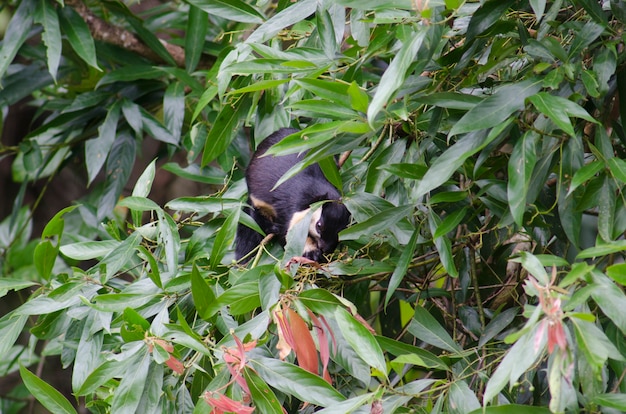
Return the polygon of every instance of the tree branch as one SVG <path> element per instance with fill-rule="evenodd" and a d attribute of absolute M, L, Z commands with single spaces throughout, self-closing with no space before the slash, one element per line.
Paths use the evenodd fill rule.
<path fill-rule="evenodd" d="M 159 56 L 150 48 L 135 34 L 123 28 L 112 25 L 97 16 L 84 4 L 82 0 L 66 0 L 65 5 L 73 8 L 83 19 L 87 24 L 94 39 L 107 43 L 115 45 L 138 54 L 139 55 L 155 62 L 164 63 L 163 59 Z M 171 44 L 163 40 L 160 40 L 173 58 L 178 67 L 185 67 L 185 53 L 183 48 L 177 45 Z M 209 67 L 208 61 L 204 64 Z"/>

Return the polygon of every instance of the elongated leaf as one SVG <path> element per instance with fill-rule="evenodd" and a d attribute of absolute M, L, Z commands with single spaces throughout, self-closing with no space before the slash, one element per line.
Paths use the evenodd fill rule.
<path fill-rule="evenodd" d="M 243 97 L 234 105 L 225 105 L 218 115 L 206 139 L 202 160 L 202 165 L 205 166 L 223 153 L 231 142 L 235 135 L 240 118 L 244 112 L 248 110 L 249 100 Z"/>
<path fill-rule="evenodd" d="M 524 109 L 526 97 L 527 98 L 535 94 L 541 89 L 541 81 L 529 79 L 518 83 L 505 85 L 496 91 L 496 93 L 485 99 L 470 110 L 453 126 L 449 133 L 450 136 L 472 131 L 490 128 L 499 125 L 512 115 Z"/>
<path fill-rule="evenodd" d="M 519 377 L 523 373 L 531 367 L 544 352 L 547 341 L 547 335 L 544 334 L 541 338 L 535 338 L 539 331 L 537 326 L 520 337 L 517 341 L 508 351 L 504 358 L 488 381 L 483 398 L 483 405 L 487 405 L 491 400 L 497 396 L 507 383 L 512 385 Z"/>
<path fill-rule="evenodd" d="M 201 318 L 208 320 L 219 310 L 212 306 L 217 302 L 215 294 L 209 285 L 205 281 L 200 274 L 196 266 L 194 264 L 191 274 L 191 291 L 196 309 Z"/>
<path fill-rule="evenodd" d="M 43 26 L 42 39 L 46 46 L 46 52 L 48 69 L 52 77 L 56 80 L 58 68 L 60 62 L 62 47 L 62 41 L 58 14 L 55 8 L 51 2 L 44 0 L 40 0 L 35 15 L 35 22 L 39 23 Z"/>
<path fill-rule="evenodd" d="M 207 12 L 198 7 L 191 4 L 189 8 L 187 25 L 187 29 L 185 35 L 185 65 L 188 72 L 193 72 L 201 58 L 204 47 L 206 34 L 207 34 L 209 21 Z"/>
<path fill-rule="evenodd" d="M 395 269 L 389 280 L 387 292 L 385 298 L 385 308 L 387 306 L 395 291 L 400 284 L 410 265 L 415 250 L 417 239 L 420 233 L 420 229 L 416 228 L 408 244 L 404 248 Z"/>
<path fill-rule="evenodd" d="M 103 281 L 109 280 L 112 277 L 123 268 L 128 265 L 131 259 L 135 256 L 136 252 L 135 250 L 141 241 L 141 237 L 138 232 L 134 232 L 114 249 L 103 258 L 99 265 L 100 266 L 105 266 L 106 270 Z"/>
<path fill-rule="evenodd" d="M 172 137 L 172 141 L 177 142 L 180 140 L 185 114 L 185 105 L 184 84 L 181 82 L 172 82 L 167 88 L 164 95 L 163 104 L 163 114 L 165 127 L 168 129 Z"/>
<path fill-rule="evenodd" d="M 252 369 L 246 367 L 243 371 L 243 375 L 249 388 L 253 403 L 259 412 L 271 414 L 281 414 L 283 413 L 281 405 L 273 391 L 268 386 Z"/>
<path fill-rule="evenodd" d="M 264 17 L 261 13 L 251 6 L 240 0 L 186 0 L 191 4 L 207 13 L 221 17 L 228 20 L 245 23 L 263 23 Z"/>
<path fill-rule="evenodd" d="M 466 35 L 468 43 L 472 42 L 474 38 L 484 32 L 501 19 L 506 10 L 515 2 L 512 0 L 490 0 L 483 3 L 473 14 L 467 29 Z"/>
<path fill-rule="evenodd" d="M 109 107 L 105 120 L 98 129 L 98 137 L 86 141 L 85 146 L 85 164 L 87 171 L 88 179 L 88 183 L 92 182 L 100 171 L 106 160 L 115 140 L 117 127 L 120 115 L 121 105 L 118 100 Z"/>
<path fill-rule="evenodd" d="M 372 100 L 367 111 L 367 118 L 369 123 L 373 128 L 376 117 L 383 107 L 387 105 L 390 99 L 405 81 L 409 69 L 414 62 L 415 57 L 422 46 L 427 33 L 425 26 L 420 26 L 416 33 L 409 37 L 410 41 L 405 41 L 385 72 L 382 77 Z"/>
<path fill-rule="evenodd" d="M 133 358 L 126 362 L 126 371 L 122 378 L 115 394 L 114 394 L 111 406 L 111 412 L 123 414 L 134 414 L 137 410 L 146 383 L 146 379 L 151 362 L 151 358 L 146 349 L 140 352 Z"/>
<path fill-rule="evenodd" d="M 593 161 L 577 170 L 571 180 L 570 186 L 568 191 L 568 195 L 574 191 L 582 184 L 587 182 L 599 172 L 604 166 L 603 162 L 597 161 Z"/>
<path fill-rule="evenodd" d="M 286 394 L 293 395 L 302 401 L 325 407 L 331 406 L 336 403 L 345 400 L 345 397 L 336 390 L 322 378 L 292 364 L 271 358 L 260 357 L 256 357 L 250 360 L 251 365 L 263 380 L 276 389 Z"/>
<path fill-rule="evenodd" d="M 47 409 L 53 414 L 67 414 L 76 413 L 76 411 L 69 401 L 57 390 L 22 366 L 20 366 L 20 375 L 25 386 L 36 399 Z"/>
<path fill-rule="evenodd" d="M 248 43 L 263 43 L 274 36 L 285 28 L 303 20 L 310 16 L 316 11 L 318 4 L 318 0 L 303 0 L 282 10 L 266 21 L 251 34 L 246 41 Z M 229 0 L 224 0 L 224 2 L 229 2 Z"/>
<path fill-rule="evenodd" d="M 526 207 L 527 194 L 529 190 L 531 177 L 537 158 L 537 145 L 540 136 L 533 131 L 529 131 L 518 140 L 513 150 L 508 166 L 508 175 L 509 179 L 507 187 L 508 202 L 511 213 L 517 225 L 522 227 L 523 223 L 523 217 Z"/>
<path fill-rule="evenodd" d="M 69 244 L 60 247 L 60 252 L 65 256 L 72 259 L 81 261 L 104 257 L 120 244 L 118 241 L 110 240 L 103 240 L 105 241 L 81 242 Z"/>
<path fill-rule="evenodd" d="M 448 399 L 449 399 L 448 403 L 450 407 L 450 413 L 455 414 L 465 414 L 476 409 L 480 408 L 481 405 L 476 396 L 465 381 L 460 380 L 453 382 L 450 388 Z"/>
<path fill-rule="evenodd" d="M 420 306 L 415 306 L 415 314 L 408 327 L 408 331 L 417 338 L 436 347 L 455 353 L 461 352 L 460 346 L 452 339 L 448 333 L 427 310 Z"/>
<path fill-rule="evenodd" d="M 338 308 L 334 314 L 343 335 L 346 340 L 361 359 L 385 376 L 387 375 L 386 365 L 382 349 L 369 330 L 358 321 L 344 309 Z"/>
<path fill-rule="evenodd" d="M 464 162 L 469 157 L 479 151 L 496 138 L 498 134 L 492 133 L 486 136 L 484 132 L 474 132 L 466 135 L 445 151 L 441 156 L 437 158 L 419 183 L 413 194 L 413 198 L 418 198 L 445 183 Z"/>
<path fill-rule="evenodd" d="M 33 258 L 35 266 L 40 276 L 45 280 L 49 280 L 58 252 L 58 247 L 53 245 L 50 240 L 42 240 L 35 249 Z"/>
<path fill-rule="evenodd" d="M 594 123 L 598 122 L 592 117 L 581 107 L 577 104 L 567 99 L 544 92 L 541 92 L 528 98 L 538 110 L 549 118 L 562 130 L 570 136 L 575 136 L 574 128 L 569 118 L 570 116 L 584 119 Z"/>
<path fill-rule="evenodd" d="M 8 355 L 15 342 L 22 332 L 23 329 L 29 316 L 28 314 L 17 314 L 13 312 L 9 312 L 0 319 L 0 335 L 4 338 L 0 342 L 0 349 L 1 355 Z"/>
<path fill-rule="evenodd" d="M 74 51 L 89 65 L 98 70 L 101 70 L 98 66 L 94 41 L 87 25 L 81 17 L 72 7 L 66 6 L 59 9 L 59 19 L 62 29 Z"/>
<path fill-rule="evenodd" d="M 136 151 L 135 141 L 127 134 L 122 134 L 115 141 L 106 163 L 107 178 L 104 191 L 99 203 L 97 216 L 100 221 L 107 215 L 111 213 L 118 200 L 118 198 L 127 182 L 132 170 L 132 166 L 135 159 L 135 149 Z"/>
<path fill-rule="evenodd" d="M 484 407 L 473 411 L 468 414 L 529 414 L 529 409 L 531 409 L 528 405 L 504 404 L 504 405 Z M 551 412 L 548 408 L 536 406 L 532 406 L 532 414 L 550 414 Z"/>
<path fill-rule="evenodd" d="M 623 311 L 626 307 L 626 297 L 623 292 L 613 281 L 596 269 L 593 269 L 590 273 L 592 276 L 595 287 L 591 292 L 594 300 L 598 305 L 606 316 L 619 328 L 622 333 L 626 334 L 626 315 Z"/>
<path fill-rule="evenodd" d="M 592 399 L 593 403 L 603 406 L 626 412 L 626 394 L 622 393 L 612 393 L 610 394 L 603 394 L 597 395 Z"/>
<path fill-rule="evenodd" d="M 610 177 L 606 176 L 602 186 L 600 189 L 598 200 L 598 232 L 603 241 L 608 242 L 613 241 L 613 227 L 615 223 L 615 209 L 617 201 L 616 198 L 614 181 Z"/>
<path fill-rule="evenodd" d="M 4 78 L 7 70 L 9 66 L 13 61 L 19 49 L 27 38 L 32 25 L 33 17 L 33 13 L 36 8 L 36 0 L 25 0 L 20 2 L 14 14 L 7 25 L 0 50 L 0 80 Z"/>

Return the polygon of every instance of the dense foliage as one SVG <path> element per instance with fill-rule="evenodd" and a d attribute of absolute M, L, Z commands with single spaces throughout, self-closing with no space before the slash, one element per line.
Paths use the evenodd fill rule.
<path fill-rule="evenodd" d="M 95 413 L 165 412 L 170 413 L 395 412 L 506 413 L 545 412 L 626 412 L 626 294 L 625 233 L 626 135 L 622 121 L 626 116 L 625 34 L 626 4 L 620 0 L 492 0 L 477 2 L 454 0 L 302 0 L 296 1 L 190 0 L 164 3 L 141 12 L 120 1 L 14 0 L 3 11 L 12 13 L 0 49 L 2 126 L 18 101 L 37 108 L 30 133 L 13 146 L 0 143 L 0 157 L 11 160 L 13 179 L 21 185 L 11 213 L 0 223 L 0 293 L 19 296 L 21 303 L 0 319 L 0 377 L 19 371 L 22 383 L 0 401 L 0 412 L 17 412 L 24 404 L 24 388 L 52 413 L 74 413 L 79 402 Z M 241 210 L 246 191 L 243 172 L 255 143 L 286 125 L 302 129 L 271 149 L 277 154 L 309 151 L 297 169 L 318 161 L 328 179 L 340 189 L 354 222 L 341 235 L 342 245 L 328 264 L 314 266 L 297 259 L 305 235 L 296 226 L 284 250 L 271 242 L 259 248 L 246 266 L 234 262 L 232 246 L 237 223 L 253 224 Z M 71 167 L 82 181 L 86 195 L 50 220 L 41 234 L 32 234 L 32 215 L 40 204 L 27 205 L 24 193 L 31 183 L 47 182 Z M 158 206 L 149 196 L 159 171 L 212 186 L 213 195 L 190 194 Z M 55 356 L 71 371 L 72 396 L 64 396 L 34 373 L 32 366 Z M 157 140 L 161 149 L 139 178 L 128 182 L 145 140 Z"/>

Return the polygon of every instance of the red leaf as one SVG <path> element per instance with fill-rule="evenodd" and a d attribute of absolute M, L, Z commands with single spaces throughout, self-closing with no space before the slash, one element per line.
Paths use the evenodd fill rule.
<path fill-rule="evenodd" d="M 285 311 L 288 317 L 289 327 L 293 338 L 298 338 L 293 347 L 296 355 L 299 366 L 312 373 L 318 375 L 319 373 L 318 366 L 317 351 L 313 339 L 306 323 L 299 314 L 298 314 L 289 307 Z"/>
<path fill-rule="evenodd" d="M 323 378 L 330 384 L 332 384 L 332 380 L 328 371 L 328 363 L 330 358 L 330 354 L 329 350 L 328 341 L 326 334 L 322 326 L 319 318 L 311 311 L 308 308 L 307 311 L 312 321 L 318 339 L 319 349 L 320 358 L 322 363 L 322 368 Z"/>
<path fill-rule="evenodd" d="M 181 361 L 180 361 L 173 356 L 171 354 L 170 357 L 166 362 L 166 365 L 172 369 L 172 370 L 178 374 L 182 375 L 184 372 L 184 366 Z"/>
<path fill-rule="evenodd" d="M 206 392 L 203 397 L 206 402 L 213 408 L 211 414 L 222 414 L 226 413 L 245 414 L 250 414 L 254 412 L 254 407 L 245 406 L 241 402 L 235 401 L 226 396 L 222 394 L 217 394 Z"/>

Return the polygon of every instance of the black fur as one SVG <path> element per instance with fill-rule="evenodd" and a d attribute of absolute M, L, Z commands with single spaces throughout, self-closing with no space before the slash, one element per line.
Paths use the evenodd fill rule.
<path fill-rule="evenodd" d="M 338 243 L 338 232 L 347 227 L 350 215 L 347 209 L 340 201 L 340 193 L 324 176 L 318 164 L 311 165 L 273 190 L 276 183 L 287 171 L 303 158 L 303 155 L 293 154 L 282 156 L 261 156 L 273 145 L 298 130 L 292 129 L 280 129 L 262 141 L 254 154 L 246 172 L 246 180 L 248 188 L 248 203 L 252 208 L 246 207 L 246 211 L 266 234 L 274 233 L 281 244 L 285 245 L 285 238 L 294 214 L 308 209 L 312 203 L 327 200 L 335 200 L 323 204 L 320 219 L 311 225 L 320 236 L 309 231 L 304 256 L 318 262 L 324 259 L 323 255 L 334 251 Z M 261 243 L 263 236 L 243 224 L 239 224 L 236 239 L 236 259 L 240 260 Z"/>

